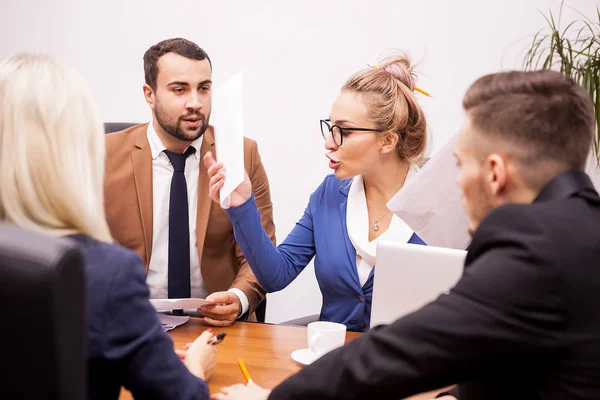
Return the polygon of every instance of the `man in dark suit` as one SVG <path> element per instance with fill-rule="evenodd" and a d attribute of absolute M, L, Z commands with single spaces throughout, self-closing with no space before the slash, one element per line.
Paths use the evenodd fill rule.
<path fill-rule="evenodd" d="M 253 385 L 228 388 L 216 398 L 321 399 L 396 399 L 458 383 L 453 395 L 461 400 L 482 399 L 600 399 L 600 198 L 583 170 L 595 130 L 593 106 L 585 91 L 573 81 L 557 72 L 539 71 L 535 72 L 509 72 L 485 76 L 474 83 L 464 97 L 466 117 L 460 132 L 455 154 L 461 169 L 456 182 L 464 194 L 464 205 L 471 221 L 472 238 L 462 278 L 449 293 L 388 326 L 375 328 L 341 348 L 332 351 L 285 381 L 270 393 Z"/>

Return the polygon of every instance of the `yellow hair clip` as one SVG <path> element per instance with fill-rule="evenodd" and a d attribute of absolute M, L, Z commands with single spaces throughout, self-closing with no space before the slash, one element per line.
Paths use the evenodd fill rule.
<path fill-rule="evenodd" d="M 426 91 L 416 86 L 414 86 L 413 89 L 414 90 L 419 92 L 428 97 L 432 97 L 429 92 Z M 378 68 L 378 66 L 377 65 L 373 65 L 367 64 L 368 67 L 373 68 Z"/>

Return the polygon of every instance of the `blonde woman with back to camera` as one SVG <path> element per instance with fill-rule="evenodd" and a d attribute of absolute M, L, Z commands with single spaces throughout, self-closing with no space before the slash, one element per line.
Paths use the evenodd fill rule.
<path fill-rule="evenodd" d="M 379 240 L 425 244 L 400 218 L 390 212 L 385 204 L 418 172 L 416 165 L 423 157 L 427 141 L 425 116 L 415 97 L 415 76 L 408 56 L 401 53 L 381 60 L 378 67 L 361 70 L 347 80 L 332 107 L 329 117 L 321 121 L 321 131 L 325 140 L 326 157 L 334 174 L 328 176 L 312 195 L 302 217 L 284 241 L 275 248 L 260 224 L 260 215 L 255 204 L 251 184 L 248 178 L 234 191 L 227 213 L 233 225 L 235 237 L 260 284 L 268 292 L 278 291 L 290 284 L 313 258 L 317 278 L 323 299 L 319 320 L 342 323 L 351 331 L 364 331 L 369 328 L 376 247 Z M 208 153 L 204 160 L 210 180 L 210 195 L 216 203 L 225 178 L 223 166 Z"/>
<path fill-rule="evenodd" d="M 113 244 L 104 216 L 103 204 L 104 132 L 97 108 L 83 79 L 77 71 L 49 56 L 28 54 L 17 54 L 0 62 L 0 206 L 0 220 L 33 231 L 78 243 L 86 261 L 89 328 L 88 335 L 88 391 L 90 399 L 117 399 L 122 385 L 130 390 L 136 399 L 209 399 L 208 387 L 205 382 L 211 376 L 215 366 L 215 350 L 208 342 L 212 335 L 210 331 L 203 332 L 186 351 L 174 352 L 172 342 L 162 328 L 155 311 L 148 299 L 149 292 L 145 282 L 144 265 L 135 253 Z"/>

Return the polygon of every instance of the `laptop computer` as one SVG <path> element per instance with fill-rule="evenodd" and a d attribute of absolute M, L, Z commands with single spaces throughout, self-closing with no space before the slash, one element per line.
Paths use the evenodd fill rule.
<path fill-rule="evenodd" d="M 383 324 L 388 324 L 403 316 L 415 311 L 435 299 L 441 294 L 446 292 L 455 285 L 462 275 L 466 251 L 460 250 L 412 244 L 381 241 L 378 245 L 377 249 L 370 328 Z"/>

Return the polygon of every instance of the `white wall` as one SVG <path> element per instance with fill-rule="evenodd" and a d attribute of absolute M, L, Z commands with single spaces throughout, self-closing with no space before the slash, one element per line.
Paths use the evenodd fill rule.
<path fill-rule="evenodd" d="M 331 104 L 345 78 L 368 63 L 376 63 L 379 54 L 391 48 L 403 48 L 412 53 L 415 61 L 421 61 L 419 69 L 424 75 L 418 85 L 432 93 L 433 99 L 420 97 L 427 114 L 433 141 L 433 154 L 454 134 L 462 116 L 461 98 L 468 85 L 482 74 L 521 67 L 519 59 L 534 33 L 545 24 L 540 11 L 559 10 L 560 0 L 451 0 L 441 1 L 372 0 L 216 1 L 112 0 L 98 1 L 76 0 L 0 0 L 0 58 L 17 51 L 38 51 L 60 56 L 78 68 L 88 80 L 106 121 L 146 121 L 151 117 L 142 96 L 142 55 L 149 46 L 165 38 L 180 36 L 193 40 L 206 50 L 213 60 L 216 85 L 243 69 L 245 82 L 244 95 L 247 136 L 257 140 L 271 183 L 278 240 L 282 240 L 301 216 L 310 194 L 328 172 L 318 120 L 328 115 Z M 270 296 L 268 319 L 274 322 L 318 312 L 321 301 L 312 270 L 306 272 L 286 290 Z M 566 4 L 591 17 L 595 15 L 596 0 L 566 0 Z M 566 8 L 564 18 L 571 18 L 575 12 Z"/>

